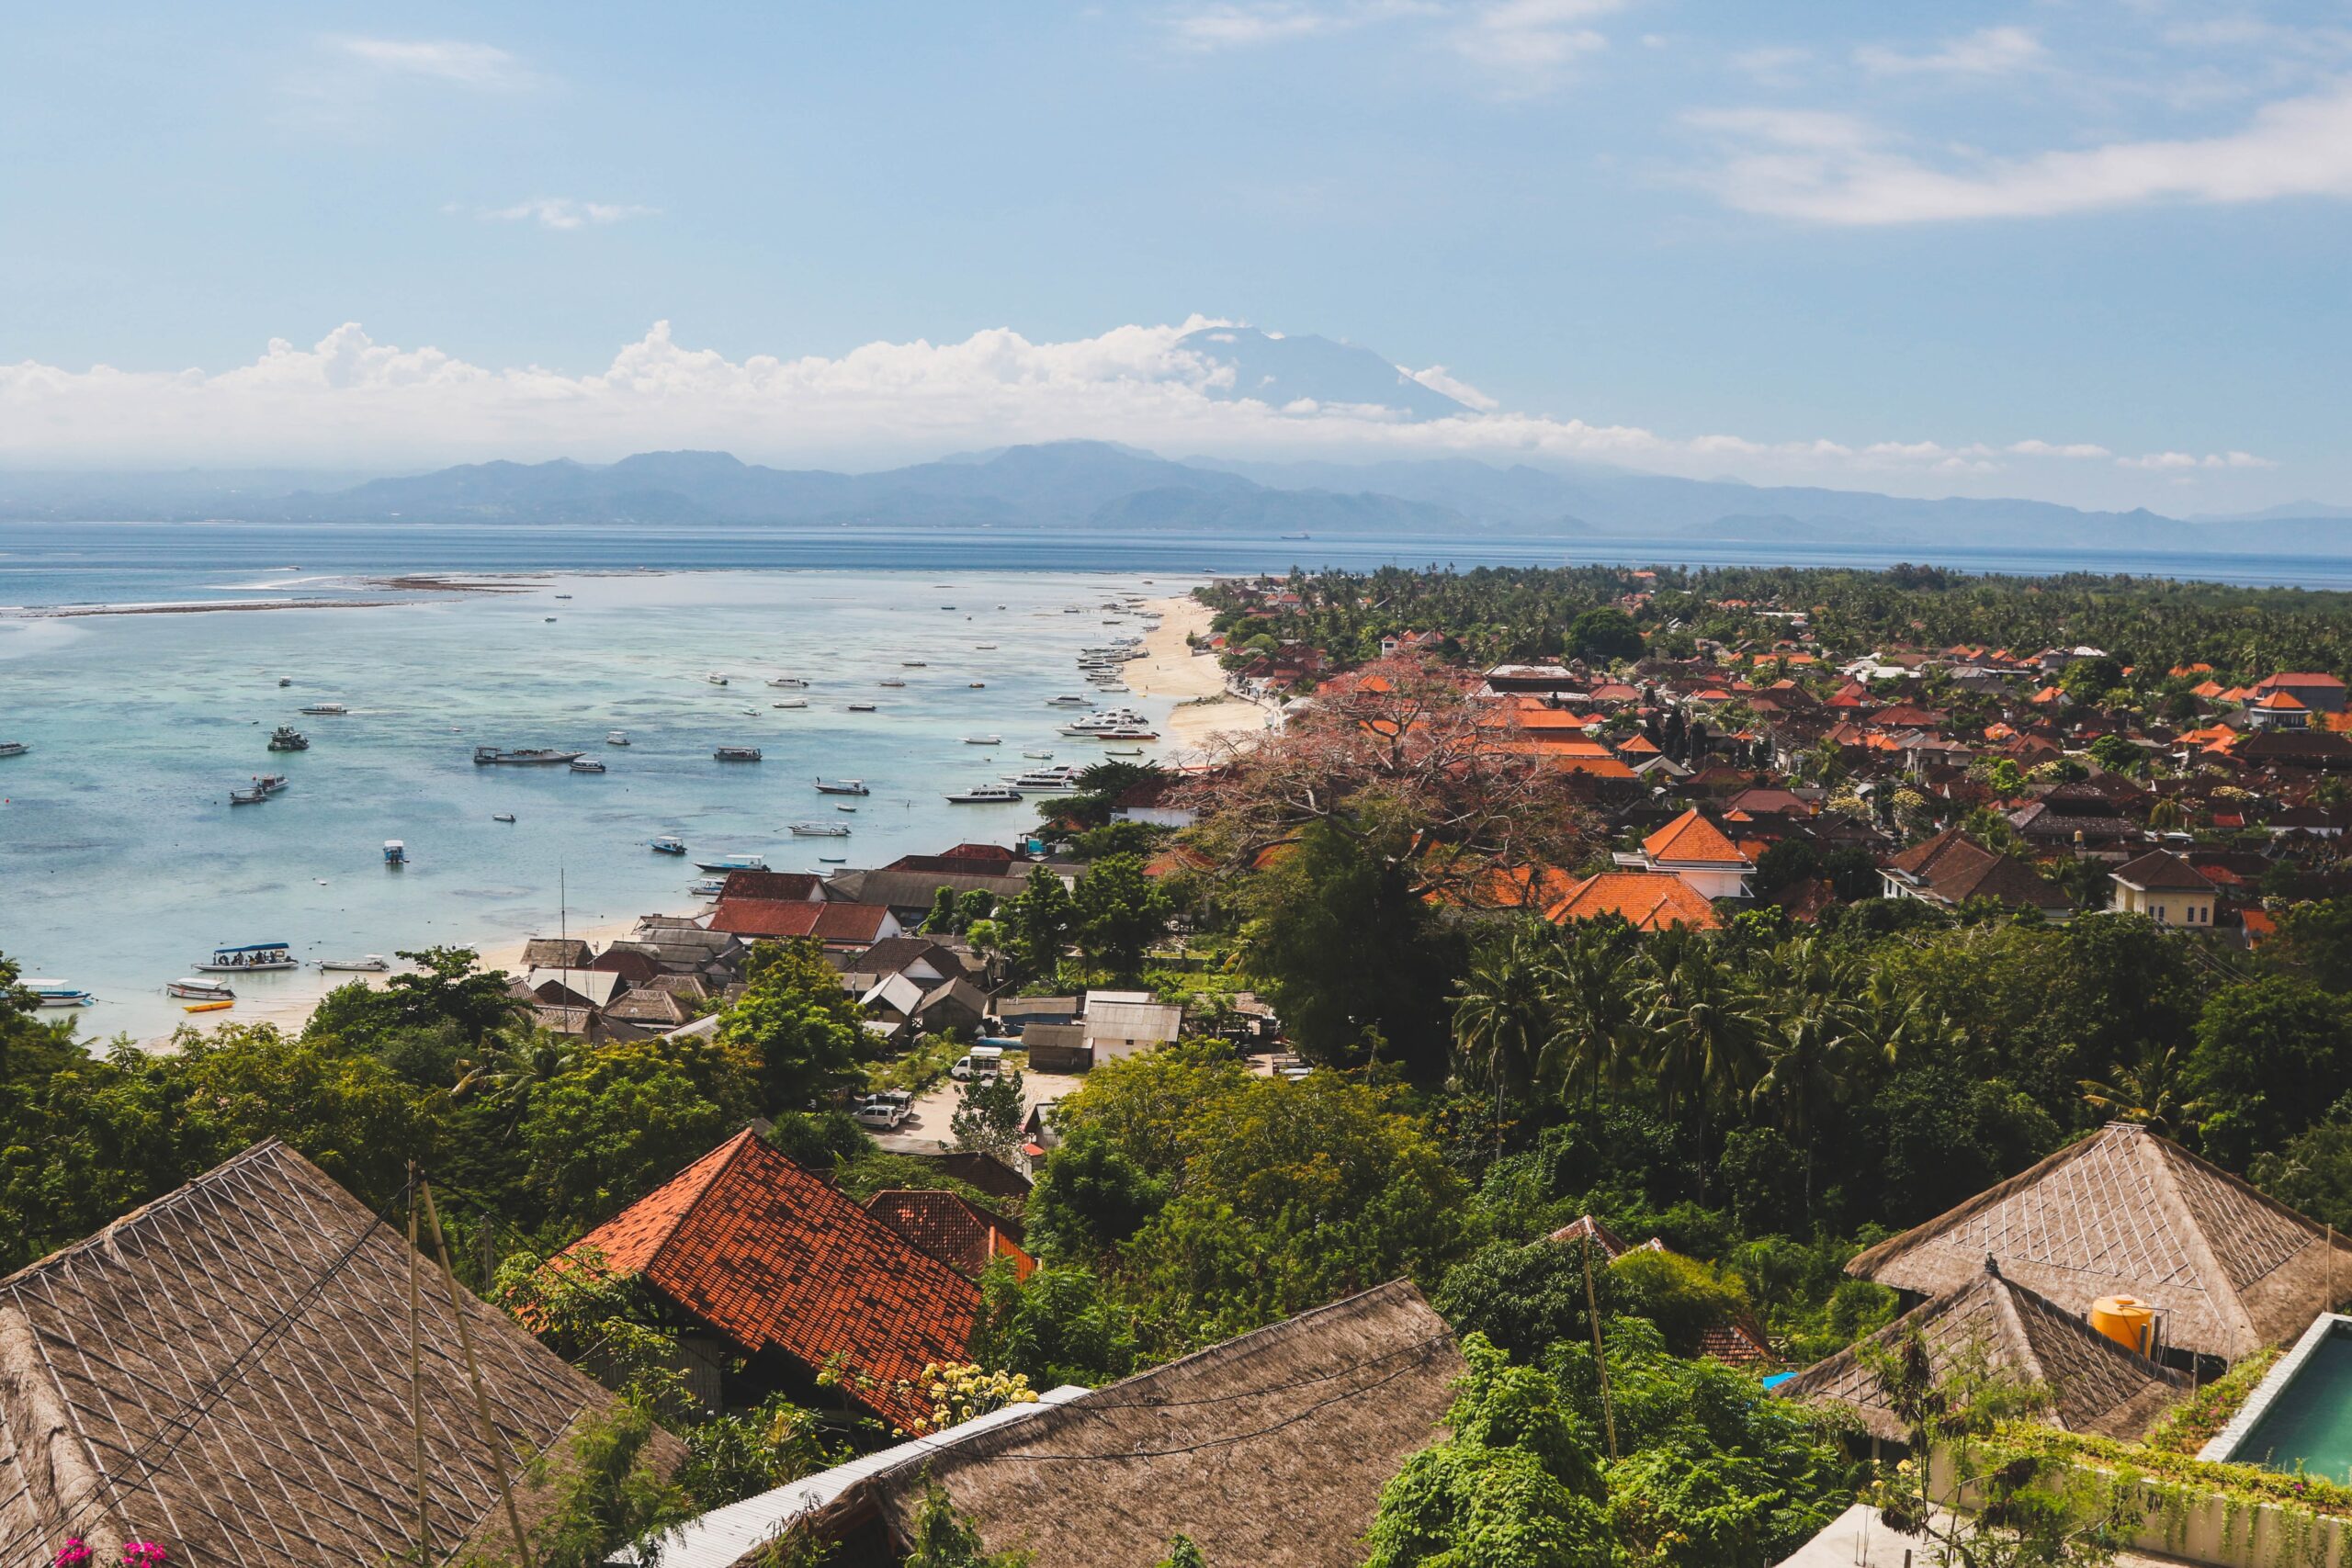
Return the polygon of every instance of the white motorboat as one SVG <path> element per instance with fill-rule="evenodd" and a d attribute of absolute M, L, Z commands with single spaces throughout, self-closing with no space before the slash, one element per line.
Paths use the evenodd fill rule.
<path fill-rule="evenodd" d="M 478 765 L 543 766 L 568 764 L 582 755 L 580 751 L 540 748 L 505 749 L 483 745 L 475 747 L 472 760 Z"/>
<path fill-rule="evenodd" d="M 880 686 L 886 688 L 902 689 L 907 685 L 904 680 L 894 678 L 885 678 L 876 682 Z"/>
<path fill-rule="evenodd" d="M 964 744 L 978 746 L 994 746 L 1001 743 L 1001 737 L 993 734 L 966 737 Z"/>
<path fill-rule="evenodd" d="M 12 741 L 0 741 L 0 757 L 11 757 L 24 754 L 30 749 L 25 742 Z"/>
<path fill-rule="evenodd" d="M 683 839 L 673 835 L 663 835 L 650 840 L 648 847 L 656 852 L 682 857 L 687 853 L 687 847 Z"/>
<path fill-rule="evenodd" d="M 630 746 L 630 740 L 624 731 L 616 729 L 608 732 L 605 742 L 609 746 L 625 747 Z"/>
<path fill-rule="evenodd" d="M 850 836 L 852 829 L 849 825 L 837 822 L 802 822 L 788 825 L 788 832 L 797 837 L 819 837 L 838 838 Z"/>
<path fill-rule="evenodd" d="M 17 981 L 18 987 L 34 993 L 36 1008 L 87 1007 L 95 1005 L 96 998 L 89 991 L 68 982 L 41 978 L 22 978 Z"/>
<path fill-rule="evenodd" d="M 804 679 L 787 676 L 772 679 L 767 682 L 771 687 L 784 689 L 808 689 L 810 682 Z"/>
<path fill-rule="evenodd" d="M 945 797 L 950 804 L 998 804 L 1019 803 L 1023 797 L 1021 791 L 1010 784 L 988 784 L 974 786 L 965 791 L 948 794 Z"/>
<path fill-rule="evenodd" d="M 729 676 L 714 671 L 705 675 L 706 682 L 710 684 L 723 687 L 729 685 Z"/>
<path fill-rule="evenodd" d="M 843 779 L 829 781 L 820 776 L 815 779 L 815 788 L 820 794 L 864 796 L 870 795 L 870 788 L 860 779 Z"/>
<path fill-rule="evenodd" d="M 877 711 L 876 705 L 873 703 L 861 703 L 854 702 L 846 705 L 846 711 L 853 713 L 873 713 Z"/>
<path fill-rule="evenodd" d="M 1080 707 L 1091 707 L 1094 705 L 1092 699 L 1082 695 L 1072 694 L 1062 694 L 1049 699 L 1046 705 L 1053 706 Z"/>
<path fill-rule="evenodd" d="M 577 773 L 587 773 L 601 774 L 607 772 L 606 765 L 599 761 L 583 758 L 576 758 L 569 763 L 569 771 Z"/>
<path fill-rule="evenodd" d="M 690 884 L 688 890 L 691 896 L 698 897 L 717 898 L 723 893 L 726 881 L 725 877 L 704 877 Z"/>
<path fill-rule="evenodd" d="M 756 855 L 729 855 L 707 863 L 697 863 L 697 869 L 705 873 L 723 875 L 734 871 L 764 871 L 768 869 L 767 863 L 763 857 Z"/>
<path fill-rule="evenodd" d="M 1025 793 L 1074 793 L 1077 787 L 1078 769 L 1064 763 L 1046 768 L 1034 769 L 1007 778 L 1007 782 L 1016 790 Z"/>
<path fill-rule="evenodd" d="M 382 848 L 383 862 L 388 868 L 398 869 L 406 865 L 408 862 L 404 842 L 397 839 L 390 839 L 384 841 Z"/>
<path fill-rule="evenodd" d="M 776 701 L 772 704 L 772 707 L 777 709 L 806 709 L 808 705 L 806 698 L 794 698 Z"/>
<path fill-rule="evenodd" d="M 237 973 L 296 969 L 300 964 L 291 955 L 289 944 L 281 942 L 217 947 L 209 962 L 195 965 L 198 970 L 209 973 Z"/>
<path fill-rule="evenodd" d="M 1045 761 L 1052 761 L 1054 753 L 1050 751 L 1026 750 L 1023 752 L 1023 758 Z"/>
<path fill-rule="evenodd" d="M 227 984 L 191 976 L 174 980 L 164 987 L 167 994 L 175 998 L 200 1000 L 234 1000 L 234 990 Z"/>
<path fill-rule="evenodd" d="M 391 965 L 383 955 L 371 953 L 354 959 L 331 959 L 319 961 L 318 967 L 324 972 L 375 973 L 388 972 Z"/>

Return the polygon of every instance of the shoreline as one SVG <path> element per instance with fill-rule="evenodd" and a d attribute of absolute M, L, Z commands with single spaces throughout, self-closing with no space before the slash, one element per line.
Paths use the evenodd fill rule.
<path fill-rule="evenodd" d="M 1161 616 L 1161 625 L 1145 637 L 1146 659 L 1130 663 L 1125 679 L 1138 694 L 1177 700 L 1163 727 L 1165 760 L 1178 765 L 1203 760 L 1219 737 L 1245 745 L 1266 727 L 1266 714 L 1261 705 L 1230 692 L 1215 655 L 1193 652 L 1186 640 L 1191 634 L 1205 635 L 1214 617 L 1209 608 L 1189 595 L 1148 602 L 1148 610 Z"/>

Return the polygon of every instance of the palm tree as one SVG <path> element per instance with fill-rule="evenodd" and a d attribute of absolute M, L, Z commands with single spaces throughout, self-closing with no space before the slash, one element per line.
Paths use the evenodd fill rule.
<path fill-rule="evenodd" d="M 1803 1154 L 1804 1210 L 1810 1214 L 1817 1142 L 1822 1125 L 1846 1096 L 1849 1082 L 1849 1055 L 1857 1039 L 1849 1011 L 1837 1003 L 1808 998 L 1776 1020 L 1765 1046 L 1766 1068 L 1749 1091 L 1749 1099 Z"/>
<path fill-rule="evenodd" d="M 1552 1066 L 1564 1100 L 1581 1096 L 1589 1105 L 1603 1089 L 1612 1093 L 1622 1090 L 1628 1060 L 1626 1046 L 1637 1014 L 1631 968 L 1614 943 L 1600 934 L 1578 933 L 1561 953 L 1555 983 L 1555 1028 Z"/>
<path fill-rule="evenodd" d="M 1741 1097 L 1755 1080 L 1758 1021 L 1728 966 L 1703 942 L 1675 931 L 1654 938 L 1647 954 L 1653 975 L 1638 987 L 1635 1030 L 1647 1038 L 1662 1106 L 1670 1112 L 1689 1117 L 1697 1133 L 1700 1180 L 1704 1193 L 1713 1111 Z"/>
<path fill-rule="evenodd" d="M 505 1110 L 507 1128 L 516 1126 L 542 1088 L 581 1066 L 583 1058 L 582 1043 L 540 1029 L 513 1031 L 492 1037 L 490 1049 L 480 1057 L 457 1062 L 458 1077 L 450 1094 L 453 1103 L 479 1098 L 486 1108 Z"/>
<path fill-rule="evenodd" d="M 2169 1046 L 2129 1069 L 2119 1064 L 2110 1068 L 2109 1082 L 2079 1079 L 2085 1101 L 2115 1120 L 2143 1125 L 2153 1132 L 2169 1134 L 2177 1123 L 2193 1126 L 2204 1108 L 2203 1100 L 2178 1100 L 2182 1073 L 2177 1046 Z"/>
<path fill-rule="evenodd" d="M 1496 1090 L 1498 1111 L 1506 1091 L 1522 1094 L 1535 1084 L 1556 1034 L 1553 994 L 1558 963 L 1557 942 L 1552 928 L 1536 919 L 1523 919 L 1513 923 L 1506 935 L 1481 953 L 1460 986 L 1453 1013 L 1457 1048 Z"/>

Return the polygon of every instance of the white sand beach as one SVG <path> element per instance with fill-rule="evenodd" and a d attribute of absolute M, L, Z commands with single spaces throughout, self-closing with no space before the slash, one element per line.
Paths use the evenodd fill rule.
<path fill-rule="evenodd" d="M 1264 730 L 1266 709 L 1227 690 L 1225 673 L 1213 655 L 1193 652 L 1187 645 L 1188 635 L 1206 633 L 1213 615 L 1208 607 L 1189 596 L 1154 601 L 1146 608 L 1162 617 L 1160 626 L 1145 636 L 1146 657 L 1126 666 L 1125 680 L 1138 694 L 1174 699 L 1177 703 L 1164 728 L 1164 759 L 1178 763 L 1199 759 L 1214 737 L 1224 735 L 1249 738 Z"/>

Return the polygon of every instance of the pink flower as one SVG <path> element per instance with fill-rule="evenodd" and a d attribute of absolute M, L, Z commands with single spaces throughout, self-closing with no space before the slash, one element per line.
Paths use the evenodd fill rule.
<path fill-rule="evenodd" d="M 64 1544 L 54 1552 L 51 1568 L 85 1568 L 92 1561 L 94 1553 L 84 1539 L 77 1535 L 69 1535 Z"/>
<path fill-rule="evenodd" d="M 164 1547 L 157 1543 L 141 1540 L 130 1540 L 124 1544 L 121 1554 L 122 1568 L 164 1568 L 168 1560 L 168 1552 Z"/>

